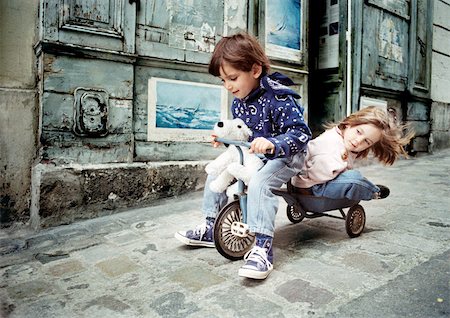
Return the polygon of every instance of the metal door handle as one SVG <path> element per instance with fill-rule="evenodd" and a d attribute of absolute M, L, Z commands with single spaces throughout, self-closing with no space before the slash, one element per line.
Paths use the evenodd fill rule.
<path fill-rule="evenodd" d="M 139 11 L 140 9 L 140 0 L 129 0 L 130 5 L 131 4 L 135 3 L 136 5 L 136 10 Z"/>

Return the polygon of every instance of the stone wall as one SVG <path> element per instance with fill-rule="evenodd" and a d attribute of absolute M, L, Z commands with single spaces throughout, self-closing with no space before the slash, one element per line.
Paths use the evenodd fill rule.
<path fill-rule="evenodd" d="M 11 224 L 14 220 L 25 221 L 29 218 L 29 210 L 31 175 L 31 166 L 37 155 L 37 135 L 39 118 L 38 105 L 38 100 L 36 92 L 36 60 L 33 48 L 36 40 L 36 24 L 38 12 L 38 1 L 18 0 L 0 2 L 0 94 L 0 226 Z"/>
<path fill-rule="evenodd" d="M 139 207 L 150 205 L 159 199 L 182 194 L 198 190 L 203 187 L 206 176 L 204 171 L 205 161 L 186 162 L 172 162 L 147 163 L 82 165 L 76 164 L 57 166 L 46 164 L 39 164 L 33 168 L 34 193 L 31 208 L 31 224 L 34 229 L 71 223 L 78 220 L 97 217 L 117 212 L 130 206 Z"/>

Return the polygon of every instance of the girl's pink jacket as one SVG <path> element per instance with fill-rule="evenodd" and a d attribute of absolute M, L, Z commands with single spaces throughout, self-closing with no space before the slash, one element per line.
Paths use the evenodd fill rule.
<path fill-rule="evenodd" d="M 348 153 L 344 145 L 342 133 L 340 129 L 336 126 L 326 131 L 308 143 L 306 156 L 302 171 L 299 175 L 292 178 L 291 183 L 295 186 L 301 188 L 309 188 L 314 185 L 321 184 L 333 179 L 343 172 L 353 167 L 353 163 L 357 154 L 352 152 Z"/>

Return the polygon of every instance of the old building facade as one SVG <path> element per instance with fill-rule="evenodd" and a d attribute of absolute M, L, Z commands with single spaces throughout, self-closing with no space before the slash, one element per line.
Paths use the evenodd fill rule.
<path fill-rule="evenodd" d="M 122 208 L 150 204 L 159 198 L 193 191 L 204 186 L 204 163 L 220 153 L 209 145 L 208 138 L 213 122 L 230 116 L 227 109 L 232 97 L 221 88 L 220 81 L 207 73 L 207 65 L 214 46 L 222 36 L 245 30 L 258 36 L 272 62 L 272 71 L 283 72 L 294 80 L 311 125 L 318 134 L 324 121 L 338 119 L 370 102 L 395 111 L 399 121 L 412 122 L 418 135 L 410 146 L 410 152 L 426 152 L 449 146 L 449 82 L 450 48 L 448 43 L 450 4 L 447 0 L 357 1 L 291 1 L 219 0 L 29 0 L 1 3 L 0 108 L 1 182 L 0 203 L 2 227 L 24 221 L 36 228 L 61 224 L 118 211 Z"/>

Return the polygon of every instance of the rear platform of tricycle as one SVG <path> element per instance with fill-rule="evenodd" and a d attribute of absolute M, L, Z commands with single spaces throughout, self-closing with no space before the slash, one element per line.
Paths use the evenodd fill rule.
<path fill-rule="evenodd" d="M 359 203 L 359 201 L 351 200 L 345 198 L 341 199 L 333 199 L 324 197 L 320 197 L 307 194 L 293 193 L 285 189 L 272 190 L 273 193 L 284 198 L 287 203 L 287 216 L 290 221 L 294 223 L 299 223 L 305 218 L 330 217 L 345 220 L 346 230 L 347 234 L 352 238 L 360 235 L 364 231 L 366 217 L 364 209 Z M 337 216 L 326 213 L 335 210 L 339 210 L 342 216 Z M 346 214 L 343 209 L 349 208 Z"/>

